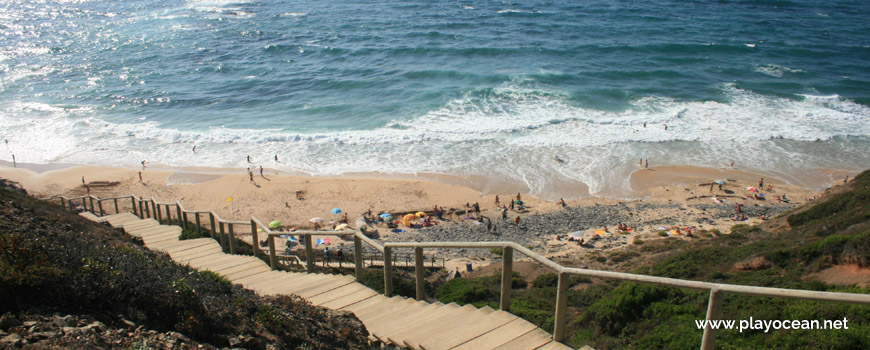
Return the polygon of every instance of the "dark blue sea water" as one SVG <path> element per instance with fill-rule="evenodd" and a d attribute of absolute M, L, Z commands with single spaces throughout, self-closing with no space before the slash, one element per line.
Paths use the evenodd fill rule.
<path fill-rule="evenodd" d="M 532 193 L 551 198 L 582 181 L 596 194 L 629 195 L 626 179 L 642 157 L 653 165 L 698 165 L 719 167 L 733 160 L 741 169 L 776 174 L 799 185 L 811 185 L 800 174 L 826 169 L 862 170 L 870 167 L 870 1 L 826 1 L 418 1 L 96 1 L 42 1 L 7 1 L 0 4 L 0 131 L 19 162 L 136 165 L 142 160 L 173 166 L 247 167 L 246 155 L 267 167 L 325 176 L 361 172 L 479 175 L 525 184 Z"/>

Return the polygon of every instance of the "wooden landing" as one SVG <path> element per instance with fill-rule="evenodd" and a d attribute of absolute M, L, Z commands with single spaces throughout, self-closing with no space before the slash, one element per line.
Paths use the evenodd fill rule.
<path fill-rule="evenodd" d="M 180 227 L 161 225 L 152 219 L 140 219 L 130 212 L 102 217 L 85 216 L 93 220 L 102 220 L 117 228 L 122 228 L 130 235 L 142 238 L 149 249 L 166 252 L 173 260 L 199 269 L 212 271 L 263 295 L 296 294 L 319 306 L 352 312 L 363 322 L 370 333 L 370 339 L 405 348 L 430 350 L 439 349 L 571 349 L 560 342 L 552 342 L 552 336 L 529 322 L 507 312 L 494 310 L 488 307 L 478 309 L 470 305 L 460 306 L 454 304 L 430 303 L 397 296 L 388 298 L 355 281 L 353 276 L 272 271 L 265 262 L 250 256 L 224 254 L 218 242 L 210 238 L 179 241 Z"/>

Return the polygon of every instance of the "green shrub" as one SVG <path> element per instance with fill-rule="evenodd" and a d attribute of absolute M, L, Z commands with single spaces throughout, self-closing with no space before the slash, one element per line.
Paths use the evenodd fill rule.
<path fill-rule="evenodd" d="M 548 273 L 540 275 L 534 280 L 532 284 L 533 288 L 537 288 L 556 287 L 558 284 L 558 275 L 554 273 Z"/>

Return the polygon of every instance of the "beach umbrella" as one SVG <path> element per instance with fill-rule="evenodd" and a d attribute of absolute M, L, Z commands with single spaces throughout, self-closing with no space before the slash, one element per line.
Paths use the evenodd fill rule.
<path fill-rule="evenodd" d="M 518 205 L 522 205 L 524 202 L 520 200 L 514 200 L 513 202 Z"/>
<path fill-rule="evenodd" d="M 315 218 L 311 218 L 309 221 L 313 223 L 321 223 L 325 220 L 319 217 L 313 217 Z"/>
<path fill-rule="evenodd" d="M 344 229 L 348 227 L 348 224 L 341 224 L 336 227 L 336 230 L 340 230 Z"/>
<path fill-rule="evenodd" d="M 426 215 L 426 213 L 421 211 L 422 212 L 419 212 L 415 213 L 416 216 L 420 218 L 425 217 Z"/>
<path fill-rule="evenodd" d="M 745 190 L 751 191 L 755 191 L 755 188 L 753 186 L 749 186 L 745 188 L 747 189 Z"/>
<path fill-rule="evenodd" d="M 268 225 L 269 228 L 276 228 L 282 225 L 281 221 L 277 220 L 272 220 Z"/>
<path fill-rule="evenodd" d="M 714 182 L 715 184 L 724 185 L 728 183 L 724 180 L 715 180 Z"/>
<path fill-rule="evenodd" d="M 383 214 L 378 215 L 382 218 L 386 219 L 387 217 L 391 217 L 393 216 L 389 213 L 381 213 Z"/>
<path fill-rule="evenodd" d="M 339 208 L 335 208 L 331 210 L 331 213 L 334 214 L 338 214 L 342 212 L 343 211 Z"/>
<path fill-rule="evenodd" d="M 402 218 L 402 222 L 405 226 L 409 226 L 410 228 L 410 222 L 417 219 L 417 216 L 414 214 L 407 214 Z"/>

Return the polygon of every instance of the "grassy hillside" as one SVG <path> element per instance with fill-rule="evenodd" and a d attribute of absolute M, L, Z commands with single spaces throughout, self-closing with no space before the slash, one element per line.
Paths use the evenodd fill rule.
<path fill-rule="evenodd" d="M 870 257 L 870 172 L 864 172 L 847 185 L 832 191 L 821 200 L 760 226 L 734 225 L 732 233 L 688 241 L 670 238 L 631 247 L 625 251 L 599 257 L 623 271 L 694 280 L 773 287 L 870 294 L 868 287 L 836 286 L 808 280 L 807 276 L 839 264 L 849 264 L 867 268 Z M 705 318 L 709 293 L 632 283 L 573 278 L 569 294 L 568 344 L 575 346 L 589 344 L 598 349 L 673 349 L 698 348 L 702 334 L 693 321 Z M 849 330 L 839 330 L 719 331 L 717 349 L 785 348 L 792 349 L 870 349 L 870 306 L 863 306 L 732 295 L 726 294 L 722 314 L 723 319 L 806 320 L 848 320 Z M 540 275 L 531 283 L 514 278 L 511 311 L 552 332 L 556 284 L 556 275 Z M 439 287 L 436 295 L 439 300 L 497 307 L 499 295 L 498 276 L 451 281 Z M 645 257 L 656 255 L 654 260 Z"/>
<path fill-rule="evenodd" d="M 35 200 L 21 193 L 0 189 L 0 313 L 3 317 L 0 327 L 1 334 L 26 333 L 27 329 L 12 319 L 25 314 L 55 314 L 86 315 L 111 327 L 133 329 L 140 326 L 159 332 L 177 332 L 207 347 L 238 347 L 252 349 L 338 348 L 343 349 L 368 349 L 366 329 L 353 315 L 315 307 L 296 297 L 263 298 L 215 274 L 177 265 L 165 255 L 151 252 L 121 232 L 91 222 L 62 210 L 59 206 Z M 93 344 L 73 344 L 62 347 L 86 347 Z"/>

